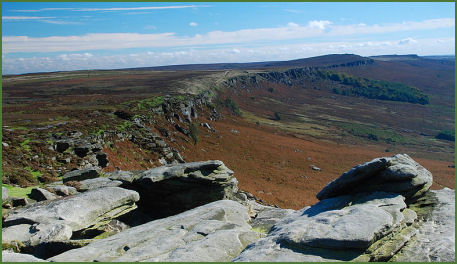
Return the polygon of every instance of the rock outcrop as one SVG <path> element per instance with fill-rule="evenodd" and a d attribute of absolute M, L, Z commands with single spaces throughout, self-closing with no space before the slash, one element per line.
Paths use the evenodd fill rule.
<path fill-rule="evenodd" d="M 234 201 L 223 200 L 214 202 L 191 210 L 178 215 L 154 221 L 134 227 L 105 239 L 92 243 L 85 247 L 71 250 L 49 259 L 56 262 L 66 261 L 112 261 L 131 262 L 142 261 L 151 262 L 158 261 L 162 262 L 175 261 L 209 261 L 223 262 L 230 261 L 242 251 L 244 247 L 259 238 L 260 234 L 251 230 L 249 223 L 250 218 L 246 207 Z"/>
<path fill-rule="evenodd" d="M 445 187 L 443 190 L 431 191 L 415 204 L 416 208 L 424 219 L 422 219 L 418 227 L 416 236 L 399 251 L 391 260 L 397 262 L 455 262 L 455 191 Z M 428 207 L 426 210 L 420 210 Z"/>
<path fill-rule="evenodd" d="M 427 191 L 432 183 L 432 174 L 405 154 L 400 154 L 393 157 L 380 158 L 355 167 L 325 187 L 317 196 L 321 201 L 313 206 L 294 212 L 275 224 L 267 236 L 249 245 L 234 261 L 259 261 L 263 262 L 284 261 L 302 261 L 306 262 L 325 261 L 455 261 L 455 224 L 454 191 L 447 189 L 439 191 Z"/>
<path fill-rule="evenodd" d="M 83 230 L 88 228 L 92 229 L 105 224 L 114 218 L 136 208 L 135 202 L 139 200 L 139 196 L 136 192 L 116 187 L 106 187 L 71 196 L 50 201 L 39 202 L 32 205 L 11 211 L 3 222 L 2 239 L 2 243 L 20 242 L 23 246 L 28 247 L 34 246 L 42 243 L 68 240 L 73 236 L 74 232 Z"/>
<path fill-rule="evenodd" d="M 245 199 L 242 195 L 238 193 L 237 183 L 238 183 L 231 170 L 226 167 L 222 161 L 206 161 L 204 162 L 195 162 L 172 165 L 168 165 L 144 171 L 136 175 L 131 188 L 137 190 L 142 198 L 139 203 L 140 207 L 148 208 L 149 213 L 152 217 L 157 218 L 173 215 L 214 201 L 225 199 L 244 201 Z"/>
<path fill-rule="evenodd" d="M 53 200 L 57 198 L 58 198 L 58 196 L 44 189 L 40 188 L 37 187 L 32 189 L 30 194 L 29 197 L 37 201 Z"/>
<path fill-rule="evenodd" d="M 429 189 L 432 184 L 432 174 L 418 163 L 405 154 L 399 154 L 392 157 L 388 157 L 378 158 L 366 163 L 356 166 L 349 171 L 343 174 L 337 179 L 329 184 L 317 194 L 317 198 L 321 200 L 346 194 L 363 193 L 367 193 L 375 191 L 382 191 L 398 193 L 408 198 L 420 196 Z"/>
<path fill-rule="evenodd" d="M 64 183 L 70 181 L 80 181 L 90 179 L 97 178 L 99 175 L 96 169 L 94 168 L 86 168 L 84 169 L 78 170 L 74 170 L 64 174 L 62 178 Z"/>
<path fill-rule="evenodd" d="M 4 221 L 2 233 L 2 242 L 25 253 L 32 253 L 37 259 L 30 256 L 2 251 L 7 258 L 28 261 L 106 261 L 132 262 L 137 261 L 200 261 L 284 262 L 349 261 L 371 262 L 376 261 L 438 261 L 455 262 L 455 191 L 448 189 L 431 192 L 432 174 L 405 154 L 399 154 L 392 157 L 384 157 L 356 166 L 329 184 L 318 194 L 319 202 L 299 210 L 282 209 L 258 204 L 251 195 L 238 190 L 237 181 L 232 172 L 220 161 L 193 162 L 166 166 L 135 172 L 122 171 L 108 173 L 107 177 L 83 180 L 79 183 L 86 191 L 54 200 L 41 202 L 11 211 Z M 108 187 L 113 183 L 122 187 Z M 139 207 L 133 211 L 136 201 Z"/>

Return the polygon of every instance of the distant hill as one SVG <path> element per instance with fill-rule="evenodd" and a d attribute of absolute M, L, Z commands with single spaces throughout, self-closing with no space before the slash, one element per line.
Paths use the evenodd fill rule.
<path fill-rule="evenodd" d="M 208 70 L 253 69 L 280 68 L 285 68 L 316 67 L 327 67 L 348 66 L 352 66 L 373 63 L 373 59 L 352 54 L 329 54 L 331 55 L 326 55 L 308 58 L 284 61 L 251 62 L 249 63 L 225 63 L 203 64 L 196 64 L 174 65 L 150 67 L 134 68 L 130 68 L 127 70 L 156 70 L 160 71 L 169 70 Z"/>

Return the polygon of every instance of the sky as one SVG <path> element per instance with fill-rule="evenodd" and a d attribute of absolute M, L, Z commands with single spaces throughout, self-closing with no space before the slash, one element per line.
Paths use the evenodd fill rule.
<path fill-rule="evenodd" d="M 330 54 L 350 53 L 365 56 L 391 54 L 455 55 L 455 3 L 449 2 L 414 3 L 410 2 L 366 3 L 307 3 L 263 3 L 167 2 L 126 3 L 94 2 L 41 3 L 35 2 L 20 3 L 2 2 L 2 74 L 17 74 L 38 72 L 97 69 L 112 69 L 201 63 L 246 62 L 288 60 Z"/>

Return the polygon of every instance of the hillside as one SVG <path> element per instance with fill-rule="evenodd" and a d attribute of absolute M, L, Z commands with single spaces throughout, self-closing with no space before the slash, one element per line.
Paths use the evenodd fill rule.
<path fill-rule="evenodd" d="M 254 194 L 265 202 L 288 208 L 300 208 L 316 201 L 313 194 L 336 176 L 354 164 L 383 155 L 387 152 L 407 153 L 424 164 L 435 176 L 432 188 L 454 187 L 454 142 L 440 136 L 454 133 L 453 65 L 438 59 L 425 59 L 414 56 L 414 63 L 403 58 L 385 60 L 346 55 L 330 55 L 284 62 L 263 62 L 255 64 L 237 64 L 169 66 L 168 70 L 157 68 L 118 70 L 64 72 L 7 76 L 3 78 L 3 182 L 13 191 L 30 191 L 30 186 L 37 186 L 60 179 L 62 175 L 74 169 L 94 166 L 104 172 L 119 170 L 143 170 L 170 163 L 216 159 L 222 160 L 237 173 L 241 188 Z"/>

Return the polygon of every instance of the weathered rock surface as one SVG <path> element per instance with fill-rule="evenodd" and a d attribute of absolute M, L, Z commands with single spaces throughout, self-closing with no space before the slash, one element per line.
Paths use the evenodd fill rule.
<path fill-rule="evenodd" d="M 321 200 L 346 194 L 349 194 L 378 191 L 393 192 L 401 194 L 407 198 L 419 196 L 429 189 L 432 184 L 432 174 L 427 170 L 408 156 L 407 154 L 398 154 L 393 157 L 388 157 L 378 158 L 366 163 L 359 165 L 344 173 L 338 178 L 330 183 L 322 190 L 317 194 L 317 198 Z"/>
<path fill-rule="evenodd" d="M 242 251 L 244 247 L 259 238 L 260 234 L 251 230 L 251 226 L 248 223 L 250 219 L 246 207 L 234 201 L 224 200 L 211 203 L 174 216 L 154 221 L 134 227 L 105 239 L 94 242 L 82 248 L 71 250 L 51 258 L 52 261 L 144 261 L 148 262 L 159 261 L 230 261 Z"/>
<path fill-rule="evenodd" d="M 400 210 L 406 207 L 402 196 L 395 194 L 378 192 L 372 195 L 363 197 L 359 204 L 355 201 L 357 198 L 346 196 L 326 199 L 314 205 L 292 213 L 274 225 L 267 237 L 256 242 L 248 247 L 235 261 L 318 261 L 351 260 L 357 257 L 372 243 L 378 238 L 388 233 L 390 229 L 399 224 Z"/>
<path fill-rule="evenodd" d="M 117 187 L 121 185 L 122 185 L 122 181 L 112 180 L 108 178 L 95 178 L 93 179 L 89 179 L 81 181 L 80 182 L 79 191 L 85 191 L 93 189 L 101 188 L 106 187 Z"/>
<path fill-rule="evenodd" d="M 135 202 L 139 200 L 139 196 L 137 192 L 116 187 L 107 187 L 89 191 L 72 196 L 59 199 L 47 202 L 40 202 L 27 207 L 22 208 L 12 211 L 5 220 L 4 226 L 8 226 L 20 224 L 33 224 L 37 223 L 48 224 L 52 224 L 59 223 L 68 225 L 75 231 L 94 225 L 99 222 L 124 213 L 135 208 Z"/>
<path fill-rule="evenodd" d="M 455 262 L 455 190 L 446 188 L 436 191 L 428 191 L 431 193 L 425 197 L 423 204 L 429 204 L 432 208 L 430 214 L 425 221 L 421 223 L 416 236 L 392 258 L 392 261 L 401 262 Z"/>
<path fill-rule="evenodd" d="M 301 261 L 305 262 L 328 261 L 455 261 L 455 225 L 454 190 L 427 191 L 431 184 L 432 178 L 430 173 L 406 155 L 402 154 L 389 158 L 381 158 L 355 167 L 331 183 L 319 193 L 320 202 L 314 205 L 292 213 L 274 224 L 267 236 L 248 246 L 234 261 L 258 261 L 262 262 L 289 261 Z"/>
<path fill-rule="evenodd" d="M 51 188 L 57 195 L 63 196 L 67 196 L 76 194 L 77 192 L 76 188 L 70 186 L 62 185 L 48 185 L 47 187 Z"/>
<path fill-rule="evenodd" d="M 176 214 L 220 199 L 242 200 L 242 196 L 238 195 L 237 180 L 233 175 L 233 171 L 229 169 L 220 161 L 206 161 L 204 162 L 195 162 L 172 165 L 168 165 L 148 170 L 139 174 L 134 182 L 133 188 L 139 192 L 142 198 L 139 203 L 140 207 L 149 208 L 155 218 L 160 218 Z"/>
<path fill-rule="evenodd" d="M 58 198 L 58 196 L 44 189 L 40 188 L 37 187 L 32 189 L 30 194 L 29 197 L 37 201 L 53 200 Z"/>
<path fill-rule="evenodd" d="M 12 205 L 13 207 L 24 206 L 28 205 L 29 203 L 27 199 L 28 198 L 22 197 L 12 197 L 11 199 Z"/>
<path fill-rule="evenodd" d="M 8 198 L 9 197 L 8 193 L 8 189 L 4 187 L 2 187 L 2 202 L 5 202 Z"/>
<path fill-rule="evenodd" d="M 42 242 L 61 241 L 67 240 L 71 238 L 72 234 L 72 230 L 69 226 L 62 223 L 53 223 L 51 224 L 23 224 L 7 227 L 2 230 L 2 243 L 10 243 L 14 241 L 20 242 L 26 246 L 33 246 L 37 245 Z"/>
<path fill-rule="evenodd" d="M 84 169 L 71 171 L 65 174 L 64 174 L 62 178 L 64 183 L 70 181 L 81 181 L 83 180 L 96 178 L 98 177 L 98 173 L 96 169 L 94 168 L 88 168 Z"/>
<path fill-rule="evenodd" d="M 27 254 L 16 253 L 14 252 L 3 250 L 2 253 L 2 262 L 25 262 L 23 263 L 32 262 L 46 262 L 45 260 L 37 258 L 31 255 Z"/>
<path fill-rule="evenodd" d="M 109 179 L 114 180 L 120 181 L 124 183 L 130 184 L 131 183 L 139 177 L 139 172 L 136 173 L 131 171 L 116 171 L 112 172 L 105 173 L 107 174 Z"/>
<path fill-rule="evenodd" d="M 267 206 L 263 206 L 256 215 L 255 213 L 255 217 L 250 223 L 253 229 L 260 231 L 258 232 L 268 233 L 275 224 L 287 216 L 295 212 L 294 210 L 277 208 Z"/>
<path fill-rule="evenodd" d="M 258 204 L 252 195 L 238 190 L 237 181 L 232 172 L 220 161 L 195 162 L 159 167 L 145 171 L 108 173 L 108 177 L 81 180 L 80 184 L 85 192 L 12 210 L 4 221 L 2 243 L 52 261 L 120 261 L 124 262 L 143 261 L 216 261 L 305 262 L 328 261 L 455 261 L 455 190 L 428 191 L 432 181 L 432 174 L 405 154 L 399 154 L 392 157 L 381 158 L 356 166 L 325 187 L 318 195 L 320 202 L 297 211 Z M 139 191 L 141 198 L 138 209 L 131 211 L 140 197 L 137 192 L 117 187 L 106 187 L 112 184 Z"/>

